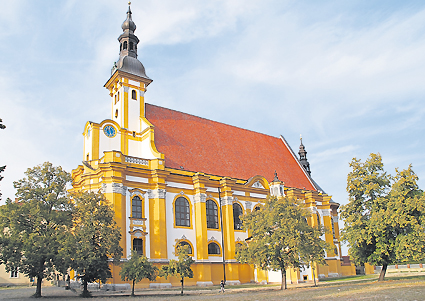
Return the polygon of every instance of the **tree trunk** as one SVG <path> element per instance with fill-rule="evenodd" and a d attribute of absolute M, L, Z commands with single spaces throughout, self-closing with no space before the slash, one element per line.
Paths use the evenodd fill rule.
<path fill-rule="evenodd" d="M 135 280 L 131 281 L 133 282 L 132 285 L 132 291 L 131 296 L 134 297 L 134 292 Z"/>
<path fill-rule="evenodd" d="M 387 264 L 383 264 L 380 274 L 378 281 L 384 281 L 385 276 L 388 264 L 387 266 Z"/>
<path fill-rule="evenodd" d="M 41 288 L 42 278 L 41 276 L 37 276 L 37 282 L 36 291 L 34 295 L 32 295 L 36 298 L 40 298 L 41 296 Z"/>
<path fill-rule="evenodd" d="M 313 274 L 314 284 L 315 288 L 317 286 L 316 281 L 315 274 L 314 270 L 315 271 L 314 263 L 312 263 L 312 268 Z"/>
<path fill-rule="evenodd" d="M 287 289 L 286 278 L 286 269 L 282 268 L 281 271 L 282 277 L 281 290 Z"/>
<path fill-rule="evenodd" d="M 183 289 L 184 281 L 184 277 L 182 277 L 181 280 L 181 295 L 183 295 Z"/>

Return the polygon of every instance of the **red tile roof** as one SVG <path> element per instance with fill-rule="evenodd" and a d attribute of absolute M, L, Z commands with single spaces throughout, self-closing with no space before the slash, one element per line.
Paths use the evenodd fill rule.
<path fill-rule="evenodd" d="M 146 103 L 145 111 L 146 117 L 154 126 L 155 144 L 159 152 L 165 154 L 165 167 L 187 170 L 220 176 L 226 176 L 234 178 L 247 180 L 256 175 L 260 175 L 266 178 L 269 182 L 273 179 L 275 169 L 280 180 L 284 182 L 285 186 L 311 190 L 315 189 L 292 154 L 291 150 L 286 146 L 282 139 L 206 119 Z"/>

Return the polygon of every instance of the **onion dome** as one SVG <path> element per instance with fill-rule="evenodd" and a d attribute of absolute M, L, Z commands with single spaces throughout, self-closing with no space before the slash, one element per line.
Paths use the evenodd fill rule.
<path fill-rule="evenodd" d="M 132 19 L 132 14 L 130 6 L 131 2 L 129 2 L 129 7 L 127 13 L 127 17 L 122 26 L 123 33 L 117 38 L 120 43 L 120 53 L 118 61 L 114 65 L 111 71 L 111 74 L 114 74 L 116 70 L 122 71 L 151 80 L 146 74 L 145 69 L 143 65 L 137 58 L 137 46 L 139 42 L 138 37 L 133 33 L 136 29 L 136 25 Z"/>
<path fill-rule="evenodd" d="M 130 6 L 130 4 L 128 10 L 127 15 L 127 19 L 123 22 L 122 27 L 121 25 L 123 31 L 129 30 L 130 31 L 134 32 L 136 30 L 136 26 L 133 20 L 132 19 L 132 14 Z"/>

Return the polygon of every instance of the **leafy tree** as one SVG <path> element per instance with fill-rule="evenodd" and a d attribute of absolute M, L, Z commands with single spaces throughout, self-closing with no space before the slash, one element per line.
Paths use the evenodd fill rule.
<path fill-rule="evenodd" d="M 309 226 L 306 220 L 310 213 L 303 208 L 303 204 L 298 199 L 286 197 L 282 198 L 270 197 L 266 201 L 263 207 L 259 211 L 255 210 L 242 217 L 244 230 L 250 230 L 252 234 L 251 238 L 247 244 L 241 246 L 237 251 L 236 258 L 242 263 L 254 264 L 259 267 L 265 270 L 271 269 L 275 271 L 280 270 L 282 275 L 281 290 L 286 289 L 286 271 L 289 267 L 300 268 L 304 265 L 310 262 L 324 263 L 324 249 L 328 247 L 327 243 L 320 238 L 323 233 L 323 228 Z"/>
<path fill-rule="evenodd" d="M 30 277 L 35 277 L 38 281 L 34 297 L 41 297 L 41 283 L 44 278 L 50 279 L 53 270 L 58 270 L 63 273 L 66 271 L 66 262 L 58 255 L 70 225 L 72 206 L 66 192 L 66 185 L 71 182 L 71 176 L 60 167 L 55 167 L 48 161 L 25 172 L 26 177 L 13 183 L 17 193 L 18 202 L 13 202 L 8 199 L 5 205 L 0 208 L 0 226 L 4 229 L 0 234 L 0 263 L 5 263 L 7 272 L 18 267 L 20 272 Z"/>
<path fill-rule="evenodd" d="M 158 274 L 158 269 L 150 262 L 148 260 L 146 256 L 140 256 L 136 251 L 132 251 L 131 257 L 128 261 L 123 264 L 120 272 L 121 280 L 126 281 L 132 281 L 132 291 L 131 296 L 134 296 L 134 289 L 135 283 L 139 282 L 145 278 L 149 279 L 150 281 L 154 281 Z"/>
<path fill-rule="evenodd" d="M 2 120 L 0 117 L 0 129 L 5 129 L 6 127 L 3 123 L 2 125 Z M 0 174 L 5 170 L 6 166 L 0 166 Z M 0 182 L 4 177 L 0 175 Z M 0 192 L 0 201 L 1 199 L 1 195 L 2 195 Z"/>
<path fill-rule="evenodd" d="M 372 154 L 364 163 L 354 157 L 350 164 L 352 170 L 347 177 L 347 190 L 349 194 L 349 203 L 341 207 L 341 215 L 345 225 L 342 231 L 342 239 L 349 244 L 349 254 L 357 264 L 369 263 L 382 266 L 379 281 L 384 280 L 387 266 L 394 263 L 411 260 L 419 260 L 425 258 L 425 222 L 424 218 L 425 210 L 424 204 L 425 198 L 417 183 L 418 178 L 410 167 L 406 170 L 400 171 L 396 169 L 396 177 L 392 177 L 385 172 L 380 154 Z"/>
<path fill-rule="evenodd" d="M 170 260 L 168 265 L 162 266 L 160 272 L 160 276 L 165 276 L 166 280 L 168 276 L 178 276 L 182 279 L 180 281 L 181 283 L 181 295 L 183 295 L 184 277 L 193 278 L 193 271 L 190 266 L 194 263 L 194 260 L 188 255 L 190 251 L 188 245 L 183 246 L 179 245 L 177 248 L 175 255 L 178 256 L 178 260 Z"/>
<path fill-rule="evenodd" d="M 119 244 L 121 237 L 121 232 L 114 219 L 114 213 L 111 207 L 106 203 L 107 201 L 102 193 L 86 192 L 82 192 L 72 196 L 75 203 L 75 208 L 73 214 L 73 221 L 72 236 L 67 243 L 67 247 L 63 253 L 68 253 L 72 261 L 71 267 L 78 272 L 77 277 L 83 281 L 83 297 L 88 297 L 90 294 L 87 289 L 88 282 L 93 282 L 97 280 L 104 282 L 112 276 L 110 270 L 108 258 L 112 258 L 115 261 L 119 260 L 122 253 L 122 249 Z"/>

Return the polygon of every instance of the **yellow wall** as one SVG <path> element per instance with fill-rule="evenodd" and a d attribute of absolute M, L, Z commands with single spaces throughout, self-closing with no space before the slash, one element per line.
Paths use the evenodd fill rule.
<path fill-rule="evenodd" d="M 18 273 L 18 277 L 16 278 L 11 278 L 10 276 L 10 272 L 6 272 L 5 267 L 6 266 L 2 264 L 1 266 L 0 264 L 0 286 L 6 286 L 11 285 L 9 286 L 20 285 L 30 285 L 30 279 L 23 274 L 22 273 Z"/>

